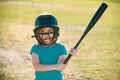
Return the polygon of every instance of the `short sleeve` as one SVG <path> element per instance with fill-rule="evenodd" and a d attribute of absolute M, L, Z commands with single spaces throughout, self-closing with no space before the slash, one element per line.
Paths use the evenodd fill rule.
<path fill-rule="evenodd" d="M 67 55 L 67 51 L 64 45 L 61 45 L 61 48 L 60 55 Z"/>
<path fill-rule="evenodd" d="M 38 51 L 38 48 L 36 44 L 35 44 L 31 47 L 30 52 L 31 56 L 33 54 L 31 53 L 36 53 L 37 55 Z"/>

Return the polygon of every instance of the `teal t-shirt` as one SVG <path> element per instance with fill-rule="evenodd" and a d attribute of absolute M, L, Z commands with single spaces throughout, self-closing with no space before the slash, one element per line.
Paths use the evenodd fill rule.
<path fill-rule="evenodd" d="M 38 54 L 40 63 L 41 64 L 49 65 L 50 64 L 57 64 L 57 63 L 59 56 L 64 55 L 68 54 L 67 53 L 67 51 L 65 47 L 65 46 L 59 43 L 55 43 L 54 45 L 48 46 L 43 46 L 35 44 L 33 45 L 30 51 L 31 56 L 33 52 L 34 53 Z M 55 70 L 51 70 L 47 71 L 35 71 L 35 80 L 62 80 L 62 72 Z"/>

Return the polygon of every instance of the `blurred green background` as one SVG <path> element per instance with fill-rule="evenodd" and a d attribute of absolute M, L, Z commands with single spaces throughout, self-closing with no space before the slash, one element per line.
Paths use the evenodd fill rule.
<path fill-rule="evenodd" d="M 64 44 L 68 50 L 75 45 L 79 38 L 82 33 L 92 17 L 102 2 L 104 2 L 108 4 L 108 8 L 107 9 L 103 15 L 94 27 L 85 38 L 82 42 L 79 47 L 78 54 L 72 58 L 63 73 L 64 75 L 64 80 L 119 80 L 120 78 L 120 40 L 120 22 L 119 24 L 120 18 L 120 0 L 0 0 L 0 80 L 33 80 L 34 74 L 34 70 L 32 66 L 31 60 L 31 56 L 29 55 L 29 51 L 33 43 L 36 42 L 35 39 L 31 38 L 33 34 L 34 22 L 35 18 L 41 13 L 44 12 L 48 12 L 53 14 L 57 17 L 60 27 L 60 36 L 58 42 L 60 42 Z"/>

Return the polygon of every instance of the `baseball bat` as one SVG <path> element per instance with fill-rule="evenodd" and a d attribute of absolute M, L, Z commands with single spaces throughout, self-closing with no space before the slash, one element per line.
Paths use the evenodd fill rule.
<path fill-rule="evenodd" d="M 79 46 L 81 42 L 87 34 L 95 24 L 99 19 L 102 15 L 108 6 L 106 3 L 102 3 L 92 18 L 89 23 L 85 30 L 82 34 L 82 35 L 77 43 L 74 47 L 75 50 L 78 46 Z M 63 63 L 64 64 L 66 64 L 68 62 L 72 55 L 70 54 L 69 54 Z"/>

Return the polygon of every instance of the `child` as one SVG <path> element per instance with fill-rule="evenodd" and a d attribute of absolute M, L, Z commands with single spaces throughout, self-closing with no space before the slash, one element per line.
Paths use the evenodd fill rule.
<path fill-rule="evenodd" d="M 57 19 L 52 14 L 48 13 L 43 13 L 37 17 L 35 21 L 35 27 L 33 31 L 34 31 L 34 36 L 32 37 L 35 37 L 38 43 L 33 45 L 30 51 L 30 53 L 32 56 L 32 63 L 35 70 L 35 80 L 62 80 L 62 72 L 66 65 L 64 64 L 63 63 L 64 59 L 65 61 L 65 56 L 67 53 L 65 46 L 63 44 L 59 43 L 56 42 L 58 38 L 59 34 L 59 27 L 57 21 Z M 73 55 L 75 55 L 77 51 L 77 49 L 74 49 L 72 48 L 69 53 Z"/>

